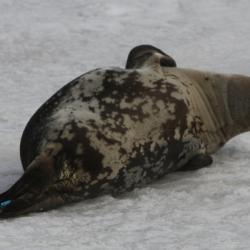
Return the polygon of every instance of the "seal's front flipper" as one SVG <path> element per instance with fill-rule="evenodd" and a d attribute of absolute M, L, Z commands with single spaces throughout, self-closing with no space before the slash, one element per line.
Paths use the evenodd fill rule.
<path fill-rule="evenodd" d="M 129 54 L 127 60 L 125 69 L 132 69 L 141 68 L 146 65 L 151 65 L 156 63 L 161 66 L 166 67 L 176 67 L 176 63 L 174 59 L 170 56 L 165 53 L 161 50 L 151 45 L 141 45 L 132 49 Z"/>
<path fill-rule="evenodd" d="M 213 160 L 211 156 L 206 154 L 199 154 L 192 159 L 185 165 L 176 171 L 189 171 L 196 170 L 201 168 L 206 167 L 212 164 Z"/>
<path fill-rule="evenodd" d="M 53 181 L 55 176 L 53 164 L 53 160 L 47 156 L 43 155 L 38 157 L 32 162 L 23 175 L 9 190 L 4 193 L 0 195 L 0 217 L 6 217 L 6 215 L 17 216 L 21 214 L 26 213 L 28 207 L 32 206 L 40 200 L 43 194 L 48 187 Z"/>

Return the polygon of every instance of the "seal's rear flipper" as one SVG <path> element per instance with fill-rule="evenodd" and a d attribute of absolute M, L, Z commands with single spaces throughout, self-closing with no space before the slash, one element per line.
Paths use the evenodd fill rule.
<path fill-rule="evenodd" d="M 201 168 L 206 167 L 212 164 L 213 160 L 211 156 L 206 154 L 199 154 L 192 159 L 185 165 L 176 171 L 189 171 L 196 170 Z"/>
<path fill-rule="evenodd" d="M 59 195 L 53 194 L 45 194 L 40 196 L 38 197 L 40 198 L 34 197 L 30 197 L 24 196 L 12 201 L 5 201 L 9 204 L 2 206 L 0 205 L 0 218 L 7 218 L 16 217 L 32 212 L 37 212 L 46 211 L 50 209 L 55 208 L 64 204 L 65 204 L 65 200 L 58 194 Z"/>
<path fill-rule="evenodd" d="M 17 216 L 24 213 L 30 212 L 29 208 L 34 207 L 34 204 L 39 204 L 42 200 L 44 201 L 43 195 L 46 190 L 53 180 L 55 176 L 53 165 L 53 160 L 46 156 L 39 156 L 32 162 L 23 175 L 9 190 L 0 195 L 0 217 Z"/>

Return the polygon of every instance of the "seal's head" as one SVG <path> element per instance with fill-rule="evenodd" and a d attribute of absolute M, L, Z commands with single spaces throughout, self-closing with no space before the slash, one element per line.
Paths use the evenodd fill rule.
<path fill-rule="evenodd" d="M 164 67 L 176 67 L 176 63 L 174 59 L 159 49 L 151 45 L 141 45 L 132 49 L 129 54 L 127 60 L 126 65 L 126 69 L 141 68 L 141 67 L 155 63 L 159 64 Z"/>

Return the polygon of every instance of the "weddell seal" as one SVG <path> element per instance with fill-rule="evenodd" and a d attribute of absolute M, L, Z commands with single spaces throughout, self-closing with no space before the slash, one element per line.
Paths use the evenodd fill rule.
<path fill-rule="evenodd" d="M 211 154 L 218 150 L 224 143 L 237 134 L 249 130 L 250 109 L 250 78 L 238 75 L 225 75 L 186 69 L 176 67 L 174 59 L 155 47 L 148 45 L 141 45 L 133 49 L 129 54 L 125 69 L 117 68 L 108 68 L 96 69 L 80 76 L 65 86 L 52 96 L 46 103 L 42 105 L 29 121 L 22 135 L 20 151 L 22 163 L 25 171 L 22 177 L 6 192 L 0 196 L 0 217 L 7 217 L 18 216 L 29 212 L 43 211 L 57 207 L 63 204 L 90 198 L 109 193 L 115 195 L 142 186 L 159 178 L 170 172 L 181 170 L 192 170 L 207 166 L 212 163 Z"/>

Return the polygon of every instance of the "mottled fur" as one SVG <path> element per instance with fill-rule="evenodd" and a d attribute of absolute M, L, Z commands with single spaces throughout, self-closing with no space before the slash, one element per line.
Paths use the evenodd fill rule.
<path fill-rule="evenodd" d="M 237 100 L 231 96 L 235 90 L 239 96 L 242 91 L 238 86 L 239 79 L 217 74 L 177 68 L 174 60 L 160 50 L 148 45 L 144 45 L 135 48 L 129 55 L 126 69 L 115 68 L 97 69 L 82 75 L 61 89 L 44 104 L 33 116 L 26 127 L 21 140 L 21 157 L 25 173 L 21 180 L 10 190 L 1 196 L 2 200 L 10 199 L 15 201 L 1 211 L 0 216 L 5 217 L 18 215 L 32 211 L 45 210 L 55 207 L 64 203 L 97 196 L 103 193 L 118 194 L 146 184 L 170 172 L 185 168 L 189 164 L 193 164 L 193 169 L 201 166 L 211 164 L 211 157 L 205 156 L 214 152 L 233 136 L 243 131 L 246 126 L 242 114 L 238 116 L 235 107 Z M 32 184 L 32 177 L 35 172 L 38 176 L 49 180 L 45 182 L 37 178 L 37 184 Z M 37 162 L 49 162 L 49 164 L 37 164 Z M 243 101 L 240 107 L 245 110 Z"/>

